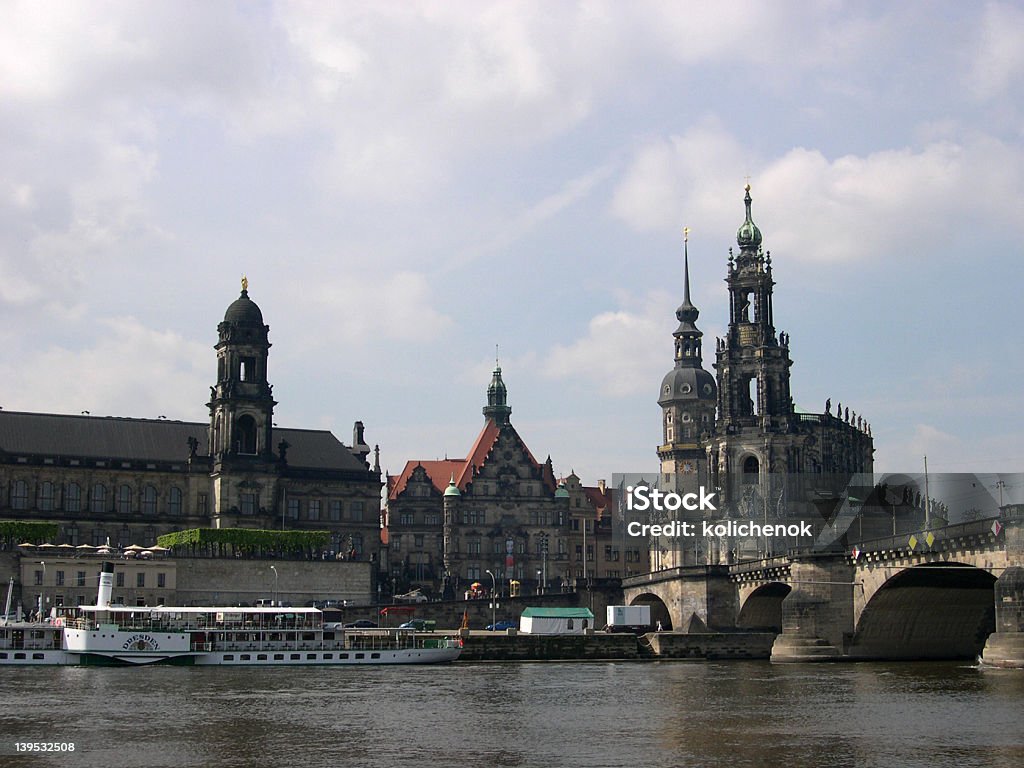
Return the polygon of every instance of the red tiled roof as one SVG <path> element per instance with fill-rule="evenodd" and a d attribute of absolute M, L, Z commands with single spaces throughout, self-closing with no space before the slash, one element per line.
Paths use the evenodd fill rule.
<path fill-rule="evenodd" d="M 404 492 L 413 473 L 418 466 L 422 466 L 438 491 L 442 493 L 446 490 L 452 477 L 460 491 L 465 491 L 468 484 L 472 481 L 474 467 L 478 470 L 484 465 L 500 433 L 500 429 L 492 419 L 488 419 L 465 459 L 450 459 L 430 461 L 408 461 L 398 478 L 389 478 L 388 496 L 389 500 L 395 499 Z M 552 493 L 558 487 L 549 464 L 539 464 L 523 441 L 512 428 L 524 452 L 534 467 L 541 470 L 542 479 Z"/>

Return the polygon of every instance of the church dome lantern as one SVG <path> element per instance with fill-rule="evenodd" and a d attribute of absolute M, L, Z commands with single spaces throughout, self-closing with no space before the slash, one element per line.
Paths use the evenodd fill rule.
<path fill-rule="evenodd" d="M 762 240 L 762 233 L 754 222 L 753 223 L 751 210 L 752 200 L 750 193 L 751 186 L 748 183 L 745 188 L 745 198 L 744 198 L 746 213 L 745 220 L 739 228 L 737 232 L 737 243 L 742 250 L 756 250 L 761 246 Z"/>

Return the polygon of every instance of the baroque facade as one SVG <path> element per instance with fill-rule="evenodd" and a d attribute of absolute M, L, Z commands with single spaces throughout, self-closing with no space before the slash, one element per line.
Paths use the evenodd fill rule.
<path fill-rule="evenodd" d="M 273 422 L 275 401 L 268 378 L 269 329 L 244 280 L 242 293 L 228 308 L 218 328 L 216 384 L 211 387 L 208 423 L 167 420 L 0 411 L 0 519 L 54 522 L 59 529 L 56 545 L 153 545 L 160 534 L 194 527 L 232 527 L 331 531 L 334 556 L 375 560 L 379 552 L 380 469 L 377 460 L 372 468 L 361 422 L 355 422 L 352 447 L 343 445 L 329 430 L 279 429 Z"/>
<path fill-rule="evenodd" d="M 790 385 L 790 337 L 775 328 L 771 253 L 762 250 L 762 234 L 753 219 L 749 184 L 744 198 L 745 218 L 737 233 L 738 255 L 730 248 L 726 276 L 731 314 L 725 336 L 716 340 L 714 376 L 703 368 L 702 335 L 695 325 L 699 312 L 690 300 L 687 244 L 684 239 L 684 301 L 675 314 L 680 324 L 674 333 L 675 365 L 662 381 L 658 402 L 662 410 L 662 442 L 658 449 L 663 489 L 684 493 L 697 491 L 701 486 L 715 490 L 721 503 L 715 516 L 772 523 L 803 516 L 817 517 L 857 475 L 871 476 L 874 448 L 869 426 L 862 417 L 838 406 L 834 414 L 829 399 L 822 414 L 805 412 L 795 407 Z M 687 547 L 672 551 L 652 547 L 652 569 L 699 563 L 723 562 L 739 554 L 770 554 L 770 541 L 714 542 L 706 549 Z M 697 511 L 689 519 L 700 520 L 706 514 Z"/>
<path fill-rule="evenodd" d="M 398 589 L 413 586 L 452 597 L 476 582 L 489 589 L 493 573 L 495 587 L 502 591 L 511 590 L 513 580 L 524 593 L 567 588 L 579 580 L 621 576 L 617 571 L 646 571 L 646 552 L 631 551 L 624 570 L 622 559 L 628 557 L 611 546 L 612 491 L 604 487 L 584 487 L 575 473 L 558 482 L 549 456 L 543 464 L 537 461 L 510 421 L 511 411 L 500 367 L 496 367 L 487 394 L 483 427 L 465 459 L 409 460 L 400 475 L 388 477 L 387 533 L 390 573 Z M 630 568 L 634 556 L 638 564 Z"/>

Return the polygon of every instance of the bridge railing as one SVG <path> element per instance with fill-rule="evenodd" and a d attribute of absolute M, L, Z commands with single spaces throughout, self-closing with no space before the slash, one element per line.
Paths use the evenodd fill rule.
<path fill-rule="evenodd" d="M 972 521 L 940 527 L 901 533 L 897 535 L 858 542 L 855 546 L 862 552 L 875 552 L 909 548 L 909 541 L 913 536 L 922 544 L 929 533 L 933 534 L 937 540 L 949 540 L 969 536 L 988 536 L 994 533 L 993 525 L 1001 521 L 1000 517 L 990 517 Z"/>

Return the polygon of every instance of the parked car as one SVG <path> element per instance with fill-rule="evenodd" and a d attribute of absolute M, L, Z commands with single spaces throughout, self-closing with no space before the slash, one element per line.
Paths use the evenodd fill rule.
<path fill-rule="evenodd" d="M 514 629 L 518 628 L 517 622 L 510 620 L 502 620 L 487 626 L 485 630 L 494 631 L 505 631 L 509 629 Z"/>
<path fill-rule="evenodd" d="M 406 629 L 418 631 L 433 631 L 436 625 L 435 621 L 420 619 L 412 619 L 398 626 L 399 629 Z"/>
<path fill-rule="evenodd" d="M 368 619 L 363 619 L 343 624 L 344 628 L 378 628 L 378 624 Z"/>

